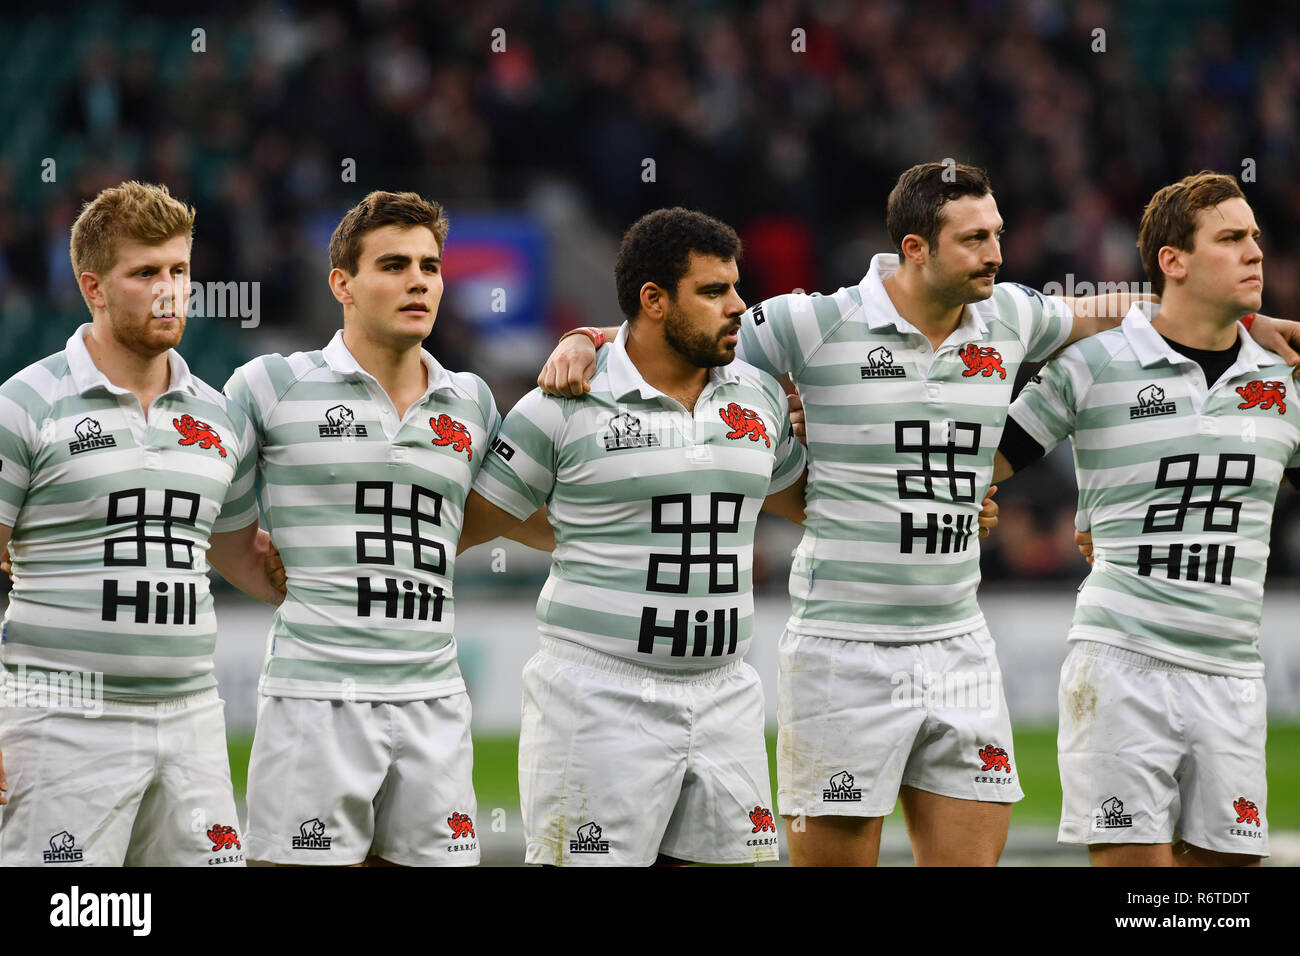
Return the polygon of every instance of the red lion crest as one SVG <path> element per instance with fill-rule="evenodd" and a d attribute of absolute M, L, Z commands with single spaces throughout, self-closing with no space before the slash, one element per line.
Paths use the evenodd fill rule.
<path fill-rule="evenodd" d="M 764 422 L 754 410 L 744 408 L 734 402 L 728 404 L 725 409 L 719 409 L 720 418 L 733 430 L 725 435 L 728 439 L 739 439 L 747 436 L 750 440 L 755 442 L 762 438 L 767 448 L 771 445 Z"/>
<path fill-rule="evenodd" d="M 754 809 L 749 812 L 749 818 L 753 824 L 753 828 L 751 832 L 756 833 L 769 830 L 775 833 L 776 831 L 772 815 L 770 810 L 756 805 Z"/>
<path fill-rule="evenodd" d="M 1233 807 L 1237 814 L 1237 823 L 1252 823 L 1258 827 L 1261 825 L 1258 808 L 1254 802 L 1247 800 L 1244 796 L 1237 799 L 1233 802 Z"/>
<path fill-rule="evenodd" d="M 995 371 L 1002 379 L 1006 379 L 1006 373 L 1002 365 L 1002 359 L 999 352 L 994 347 L 980 347 L 972 343 L 964 347 L 959 354 L 967 369 L 962 375 L 967 378 L 981 373 L 985 377 L 991 377 Z"/>
<path fill-rule="evenodd" d="M 447 821 L 451 829 L 451 839 L 459 839 L 467 837 L 472 838 L 476 837 L 471 817 L 467 814 L 454 811 Z"/>
<path fill-rule="evenodd" d="M 978 751 L 979 756 L 983 762 L 981 770 L 986 771 L 994 768 L 1008 773 L 1012 772 L 1008 755 L 1006 750 L 989 743 Z"/>
<path fill-rule="evenodd" d="M 208 830 L 206 835 L 214 844 L 212 848 L 213 852 L 229 849 L 243 849 L 234 827 L 217 824 Z"/>
<path fill-rule="evenodd" d="M 1270 381 L 1254 380 L 1236 390 L 1244 401 L 1236 407 L 1243 409 L 1258 407 L 1263 410 L 1276 406 L 1279 414 L 1284 414 L 1286 410 L 1285 398 L 1286 394 L 1286 385 L 1278 381 Z"/>
<path fill-rule="evenodd" d="M 179 419 L 173 419 L 173 425 L 182 437 L 177 444 L 184 446 L 198 444 L 201 449 L 209 449 L 215 447 L 219 452 L 221 457 L 226 457 L 227 453 L 221 443 L 221 438 L 209 423 L 195 419 L 190 414 L 185 414 Z"/>
<path fill-rule="evenodd" d="M 434 445 L 442 446 L 451 445 L 454 451 L 465 451 L 467 455 L 467 460 L 472 461 L 473 456 L 471 436 L 464 424 L 444 413 L 429 419 L 430 426 L 436 436 L 432 441 Z"/>

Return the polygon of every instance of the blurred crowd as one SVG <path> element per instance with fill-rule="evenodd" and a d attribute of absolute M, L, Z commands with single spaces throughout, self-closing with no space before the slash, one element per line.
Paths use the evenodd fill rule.
<path fill-rule="evenodd" d="M 55 14 L 4 12 L 6 73 L 22 64 L 14 47 L 43 24 L 77 55 L 64 74 L 42 62 L 48 88 L 21 106 L 47 119 L 45 140 L 0 146 L 0 318 L 14 310 L 75 316 L 81 304 L 67 264 L 67 231 L 81 201 L 126 178 L 159 181 L 198 207 L 195 272 L 262 282 L 262 308 L 279 334 L 313 321 L 329 233 L 341 212 L 370 188 L 413 188 L 448 204 L 454 228 L 457 209 L 518 209 L 541 184 L 562 183 L 581 198 L 584 214 L 611 238 L 648 208 L 675 203 L 703 209 L 736 225 L 747 243 L 741 291 L 750 302 L 794 288 L 829 290 L 859 280 L 873 251 L 885 251 L 884 200 L 903 167 L 948 156 L 987 167 L 1006 223 L 1003 277 L 1033 285 L 1143 279 L 1134 244 L 1141 207 L 1156 187 L 1203 167 L 1240 175 L 1265 236 L 1265 311 L 1300 319 L 1300 26 L 1283 5 L 1224 0 L 883 2 L 770 0 L 732 2 L 356 0 L 347 4 L 234 2 L 200 15 L 167 4 L 97 5 L 95 15 L 60 21 Z M 1034 489 L 1005 488 L 1003 524 L 986 563 L 991 576 L 1072 576 L 1082 572 L 1070 542 L 1069 457 L 1051 461 Z M 448 314 L 432 342 L 450 367 L 474 367 L 476 345 Z M 1294 497 L 1282 501 L 1275 571 L 1300 571 Z M 554 326 L 607 321 L 558 296 L 549 305 Z M 40 180 L 44 156 L 67 158 L 56 183 Z M 509 381 L 496 397 L 508 409 L 525 384 Z M 340 173 L 354 159 L 355 183 Z"/>

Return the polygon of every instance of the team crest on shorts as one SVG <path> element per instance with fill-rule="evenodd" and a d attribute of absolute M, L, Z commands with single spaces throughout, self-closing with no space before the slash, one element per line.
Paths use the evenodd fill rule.
<path fill-rule="evenodd" d="M 182 436 L 178 441 L 178 445 L 185 446 L 197 444 L 200 449 L 210 449 L 215 448 L 223 458 L 227 456 L 227 452 L 221 444 L 221 438 L 214 428 L 208 423 L 194 418 L 188 414 L 184 414 L 180 419 L 173 418 L 173 426 Z"/>
<path fill-rule="evenodd" d="M 1176 402 L 1165 401 L 1165 392 L 1163 388 L 1153 383 L 1139 390 L 1137 394 L 1138 405 L 1130 407 L 1130 419 L 1135 419 L 1154 416 L 1176 414 Z"/>
<path fill-rule="evenodd" d="M 760 834 L 770 831 L 773 835 L 769 837 L 760 836 L 746 841 L 746 846 L 758 846 L 775 845 L 777 841 L 775 823 L 770 809 L 755 804 L 754 809 L 747 813 L 752 826 L 751 834 Z"/>
<path fill-rule="evenodd" d="M 42 863 L 70 863 L 83 862 L 83 850 L 76 846 L 76 841 L 73 835 L 65 830 L 51 836 L 49 840 L 50 849 L 42 854 Z"/>
<path fill-rule="evenodd" d="M 1235 389 L 1244 400 L 1236 407 L 1243 410 L 1257 407 L 1263 410 L 1276 407 L 1278 414 L 1284 414 L 1286 410 L 1285 398 L 1286 394 L 1286 385 L 1278 381 L 1269 381 L 1255 380 Z"/>
<path fill-rule="evenodd" d="M 1002 365 L 1002 357 L 996 348 L 978 346 L 974 343 L 970 343 L 959 352 L 959 356 L 967 367 L 961 376 L 966 377 L 981 375 L 986 378 L 996 374 L 1002 379 L 1006 379 L 1006 373 Z"/>
<path fill-rule="evenodd" d="M 1235 826 L 1229 827 L 1228 832 L 1232 835 L 1259 839 L 1263 837 L 1262 825 L 1257 804 L 1249 800 L 1244 795 L 1233 801 L 1232 806 L 1236 816 L 1236 824 L 1246 824 L 1241 827 Z M 1250 828 L 1253 823 L 1255 830 Z"/>
<path fill-rule="evenodd" d="M 471 435 L 464 424 L 444 413 L 429 419 L 430 426 L 436 437 L 432 438 L 432 443 L 437 446 L 451 446 L 452 450 L 458 452 L 464 451 L 467 455 L 467 460 L 472 461 L 473 456 Z"/>
<path fill-rule="evenodd" d="M 224 850 L 229 851 L 242 850 L 242 846 L 238 838 L 236 827 L 226 825 L 216 824 L 206 832 L 207 837 L 212 843 L 211 851 L 216 854 Z M 209 857 L 206 861 L 208 865 L 215 865 L 240 862 L 244 860 L 244 853 L 229 852 L 224 856 Z"/>
<path fill-rule="evenodd" d="M 450 852 L 472 850 L 477 848 L 476 836 L 472 819 L 468 814 L 454 811 L 447 819 L 453 841 L 468 841 L 459 843 L 454 842 L 446 848 Z"/>
<path fill-rule="evenodd" d="M 1124 828 L 1132 827 L 1132 815 L 1124 813 L 1124 803 L 1116 796 L 1112 796 L 1101 803 L 1094 813 L 1093 830 Z"/>
<path fill-rule="evenodd" d="M 577 839 L 570 841 L 569 846 L 570 853 L 589 853 L 608 854 L 610 850 L 610 843 L 606 840 L 602 840 L 603 830 L 594 820 L 580 826 L 576 830 Z"/>
<path fill-rule="evenodd" d="M 992 742 L 978 750 L 978 757 L 982 762 L 981 771 L 1007 774 L 1007 776 L 997 776 L 982 773 L 975 776 L 974 781 L 978 783 L 987 783 L 1005 785 L 1012 783 L 1012 769 L 1008 753 L 1005 749 L 997 746 Z"/>
<path fill-rule="evenodd" d="M 855 779 L 853 775 L 846 770 L 833 774 L 829 779 L 829 787 L 823 790 L 823 802 L 860 802 L 862 798 L 862 790 L 853 786 Z"/>
<path fill-rule="evenodd" d="M 107 435 L 102 434 L 102 427 L 98 421 L 89 417 L 85 417 L 74 426 L 75 440 L 69 442 L 69 453 L 74 455 L 87 451 L 103 448 L 116 446 L 115 438 L 111 434 Z"/>
<path fill-rule="evenodd" d="M 299 835 L 291 839 L 291 848 L 297 850 L 330 850 L 332 838 L 326 835 L 326 828 L 323 822 L 318 818 L 311 818 L 301 823 L 299 827 Z"/>

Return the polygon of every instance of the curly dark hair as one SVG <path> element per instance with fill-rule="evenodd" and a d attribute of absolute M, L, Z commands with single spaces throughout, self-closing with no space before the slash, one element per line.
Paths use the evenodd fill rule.
<path fill-rule="evenodd" d="M 624 233 L 615 264 L 616 289 L 620 308 L 626 317 L 634 319 L 640 309 L 640 289 L 648 282 L 654 283 L 675 299 L 679 283 L 688 271 L 690 253 L 713 256 L 723 260 L 738 260 L 743 253 L 741 241 L 735 231 L 725 223 L 699 212 L 680 207 L 655 210 L 638 220 Z"/>
<path fill-rule="evenodd" d="M 944 221 L 943 208 L 946 203 L 966 196 L 983 197 L 992 191 L 987 174 L 983 169 L 965 164 L 931 162 L 914 166 L 903 172 L 888 198 L 886 223 L 888 232 L 902 259 L 902 240 L 911 233 L 922 237 L 933 254 Z"/>

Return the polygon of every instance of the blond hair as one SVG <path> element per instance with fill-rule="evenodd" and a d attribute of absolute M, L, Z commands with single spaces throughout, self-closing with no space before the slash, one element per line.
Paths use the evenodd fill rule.
<path fill-rule="evenodd" d="M 183 233 L 190 240 L 196 211 L 170 195 L 166 186 L 131 181 L 101 191 L 94 199 L 84 205 L 71 230 L 70 259 L 78 284 L 83 273 L 90 272 L 102 277 L 109 273 L 116 263 L 118 246 L 122 240 L 133 240 L 155 246 Z"/>

